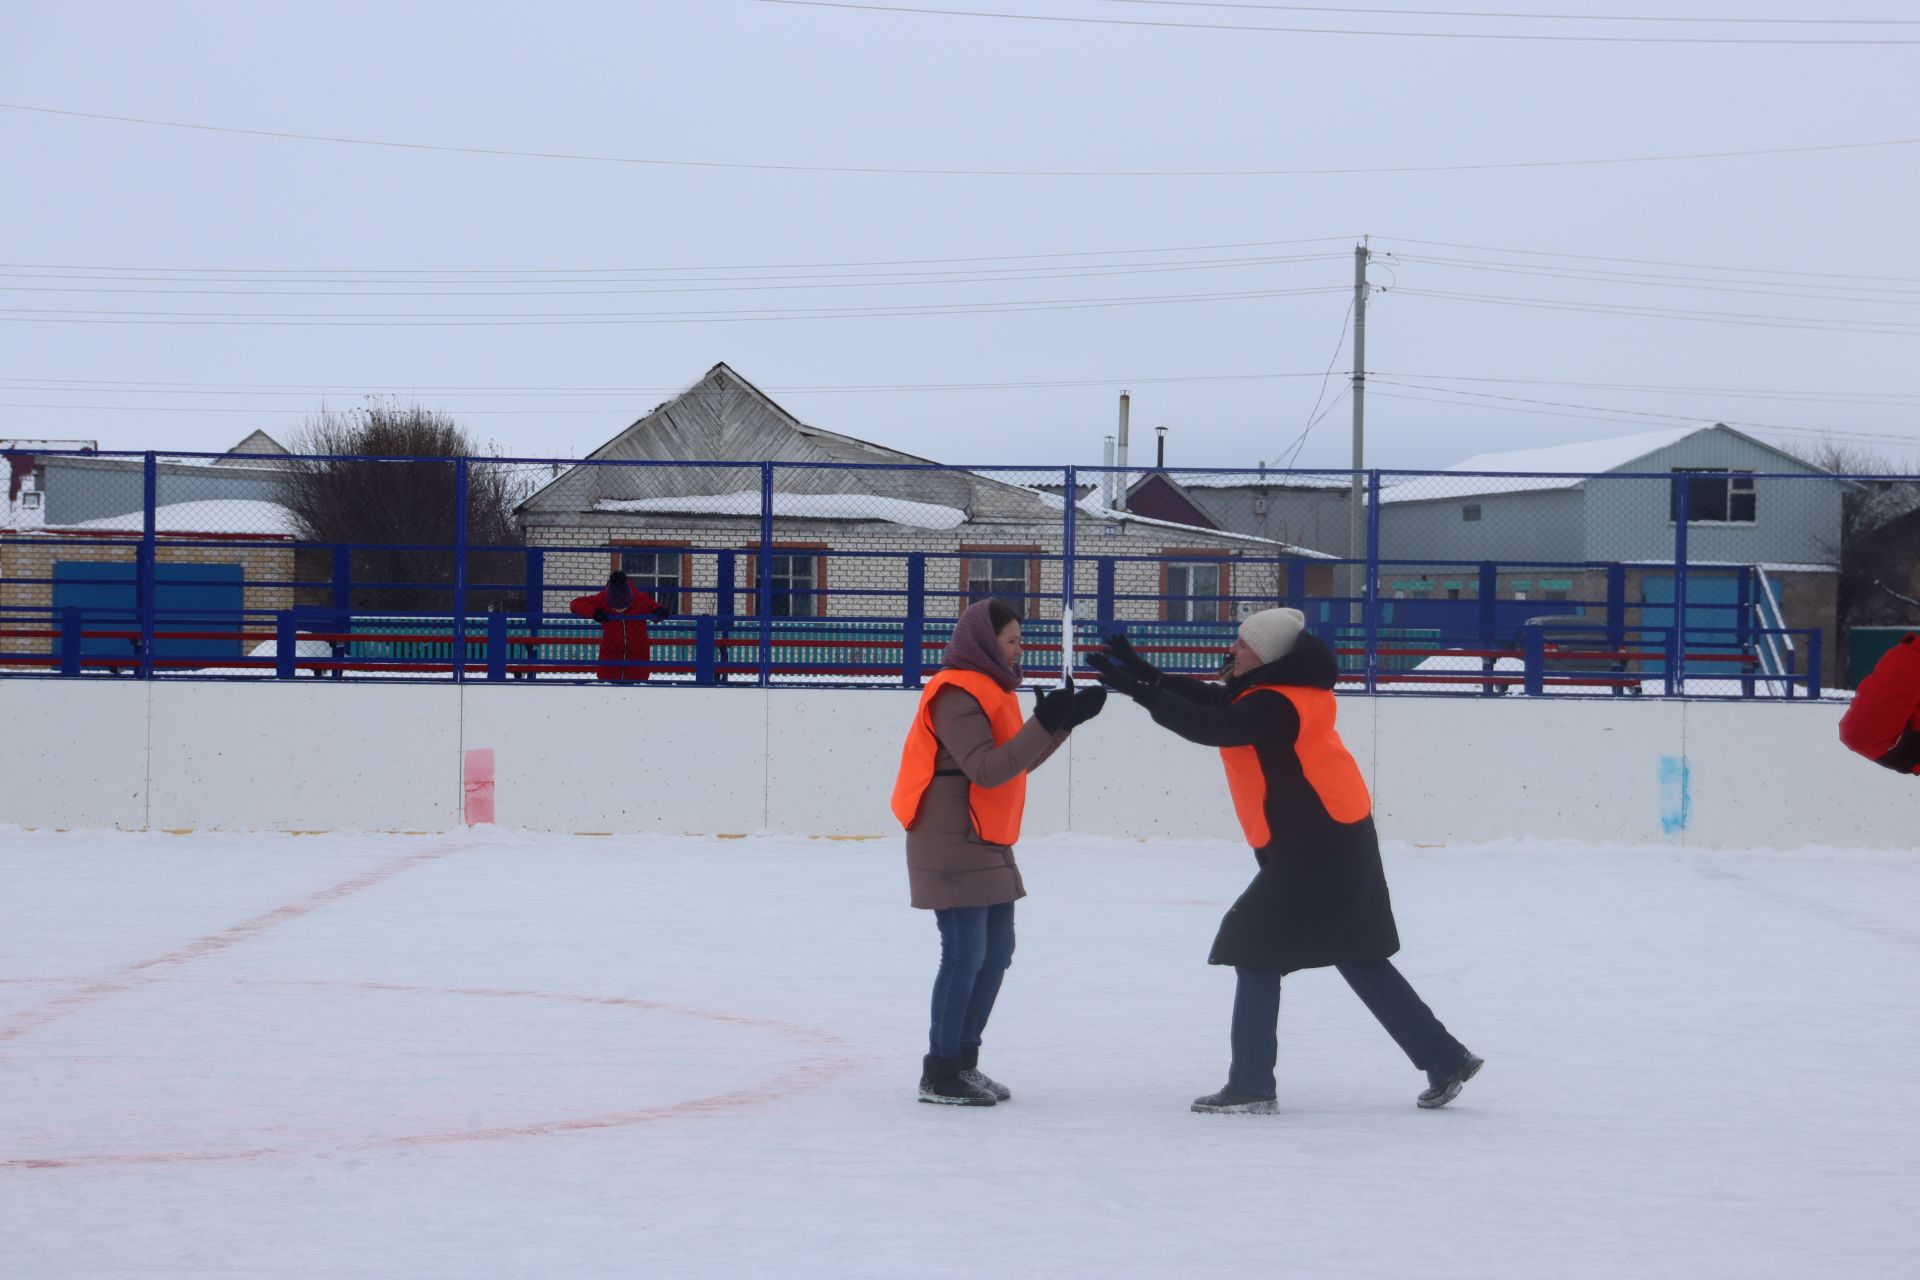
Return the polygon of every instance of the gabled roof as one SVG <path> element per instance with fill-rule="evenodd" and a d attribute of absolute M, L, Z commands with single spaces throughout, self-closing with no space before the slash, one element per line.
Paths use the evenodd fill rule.
<path fill-rule="evenodd" d="M 805 517 L 810 494 L 820 518 L 835 518 L 835 496 L 893 500 L 959 510 L 968 520 L 1033 523 L 1055 517 L 1031 489 L 962 471 L 889 469 L 933 467 L 928 459 L 804 424 L 722 362 L 686 391 L 652 410 L 588 456 L 591 462 L 676 463 L 671 466 L 575 466 L 521 503 L 523 516 L 646 509 L 628 504 L 692 497 L 728 497 L 752 491 L 757 513 L 761 462 L 795 464 L 775 472 L 784 517 Z M 863 502 L 847 505 L 871 512 L 890 508 Z M 740 466 L 698 465 L 736 461 Z"/>
<path fill-rule="evenodd" d="M 226 456 L 213 462 L 216 466 L 249 465 L 253 458 L 286 456 L 289 452 L 283 445 L 263 430 L 255 430 L 227 451 Z"/>
<path fill-rule="evenodd" d="M 1610 472 L 1633 472 L 1633 464 L 1684 441 L 1711 433 L 1733 438 L 1779 457 L 1785 470 L 1819 473 L 1822 469 L 1776 447 L 1719 423 L 1701 427 L 1679 428 L 1531 449 L 1478 454 L 1433 474 L 1460 477 L 1448 481 L 1443 495 L 1422 483 L 1425 477 L 1403 475 L 1386 477 L 1381 502 L 1385 504 L 1580 488 L 1589 476 Z M 1478 473 L 1523 473 L 1472 475 Z"/>

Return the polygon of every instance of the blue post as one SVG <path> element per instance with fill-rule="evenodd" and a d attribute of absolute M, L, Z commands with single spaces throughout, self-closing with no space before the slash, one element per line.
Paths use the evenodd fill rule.
<path fill-rule="evenodd" d="M 351 582 L 352 578 L 351 559 L 351 547 L 340 543 L 332 549 L 332 609 L 344 616 L 351 613 Z"/>
<path fill-rule="evenodd" d="M 907 688 L 921 688 L 924 670 L 925 574 L 925 556 L 921 552 L 908 555 L 907 573 L 906 613 L 903 621 L 902 646 L 903 686 Z"/>
<path fill-rule="evenodd" d="M 59 673 L 63 676 L 77 676 L 82 673 L 83 635 L 82 611 L 77 607 L 69 606 L 62 609 L 59 643 Z"/>
<path fill-rule="evenodd" d="M 771 559 L 773 547 L 774 463 L 762 463 L 761 547 L 757 559 L 757 610 L 759 630 L 758 659 L 758 684 L 764 688 L 771 683 L 772 648 L 772 595 Z"/>
<path fill-rule="evenodd" d="M 1750 698 L 1756 693 L 1755 674 L 1757 648 L 1752 625 L 1753 601 L 1753 567 L 1742 565 L 1737 576 L 1737 595 L 1735 621 L 1735 644 L 1741 656 L 1742 696 Z"/>
<path fill-rule="evenodd" d="M 1103 638 L 1113 630 L 1117 611 L 1116 593 L 1115 560 L 1111 557 L 1100 557 L 1096 563 L 1096 612 L 1099 623 L 1099 638 Z"/>
<path fill-rule="evenodd" d="M 455 464 L 455 510 L 453 578 L 453 616 L 452 639 L 453 677 L 456 682 L 464 681 L 467 662 L 467 560 L 469 460 L 461 457 Z"/>
<path fill-rule="evenodd" d="M 1540 626 L 1523 626 L 1521 634 L 1524 673 L 1524 692 L 1531 697 L 1544 694 L 1544 633 Z"/>
<path fill-rule="evenodd" d="M 137 566 L 140 639 L 137 668 L 140 678 L 151 679 L 154 674 L 154 650 L 156 599 L 156 568 L 157 456 L 151 450 L 143 456 L 143 526 Z"/>
<path fill-rule="evenodd" d="M 1306 602 L 1306 561 L 1295 559 L 1287 564 L 1287 583 L 1285 595 L 1286 606 L 1301 610 L 1304 615 Z"/>
<path fill-rule="evenodd" d="M 1482 562 L 1479 567 L 1477 594 L 1476 598 L 1479 630 L 1479 647 L 1492 648 L 1498 644 L 1498 576 L 1497 565 L 1492 562 Z"/>
<path fill-rule="evenodd" d="M 1607 640 L 1611 648 L 1620 649 L 1624 644 L 1626 601 L 1626 566 L 1617 563 L 1607 565 L 1607 589 L 1606 612 Z"/>
<path fill-rule="evenodd" d="M 1687 569 L 1691 481 L 1684 477 L 1676 481 L 1678 488 L 1676 517 L 1673 619 L 1675 629 L 1673 651 L 1669 675 L 1668 693 L 1684 692 L 1687 613 Z"/>
<path fill-rule="evenodd" d="M 714 642 L 717 666 L 727 666 L 731 649 L 720 642 L 732 639 L 736 614 L 736 555 L 729 550 L 716 555 L 716 606 L 715 613 L 718 623 Z M 727 683 L 728 676 L 716 670 L 716 682 Z"/>
<path fill-rule="evenodd" d="M 544 611 L 544 550 L 537 548 L 526 548 L 524 574 L 525 578 L 523 606 L 526 620 L 530 633 L 536 637 L 543 621 Z"/>
<path fill-rule="evenodd" d="M 1381 525 L 1380 520 L 1380 472 L 1376 470 L 1368 472 L 1366 575 L 1364 584 L 1365 600 L 1363 615 L 1365 631 L 1365 690 L 1370 694 L 1376 692 L 1379 667 L 1379 597 Z"/>
<path fill-rule="evenodd" d="M 716 627 L 715 619 L 711 614 L 695 615 L 695 683 L 704 686 L 716 685 L 716 647 L 715 643 Z"/>
<path fill-rule="evenodd" d="M 276 617 L 276 652 L 275 676 L 279 679 L 292 679 L 297 676 L 298 628 L 293 610 L 279 611 Z"/>
<path fill-rule="evenodd" d="M 1822 696 L 1822 654 L 1823 632 L 1818 628 L 1809 630 L 1807 647 L 1808 665 L 1806 681 L 1807 698 L 1817 700 Z"/>
<path fill-rule="evenodd" d="M 487 616 L 486 661 L 488 681 L 504 681 L 507 677 L 507 664 L 508 647 L 507 628 L 508 616 L 504 611 L 493 610 Z"/>

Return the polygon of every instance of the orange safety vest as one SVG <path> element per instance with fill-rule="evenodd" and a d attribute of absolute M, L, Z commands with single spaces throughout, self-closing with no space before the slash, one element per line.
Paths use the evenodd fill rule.
<path fill-rule="evenodd" d="M 912 827 L 924 794 L 934 775 L 939 746 L 931 717 L 931 703 L 941 689 L 955 685 L 975 698 L 987 713 L 996 744 L 1004 745 L 1020 731 L 1024 722 L 1016 696 L 982 673 L 960 670 L 942 670 L 927 683 L 906 740 L 891 804 L 893 813 L 904 827 Z M 970 783 L 969 807 L 973 828 L 982 840 L 999 845 L 1014 845 L 1019 837 L 1026 791 L 1026 775 L 1022 773 L 992 789 Z"/>
<path fill-rule="evenodd" d="M 1371 801 L 1361 771 L 1335 731 L 1336 703 L 1332 691 L 1281 685 L 1259 685 L 1248 688 L 1235 697 L 1234 702 L 1261 690 L 1283 694 L 1295 707 L 1301 726 L 1294 746 L 1307 781 L 1336 823 L 1357 823 L 1371 812 Z M 1254 746 L 1222 747 L 1221 751 L 1235 810 L 1248 842 L 1257 850 L 1272 839 L 1265 809 L 1267 782 Z"/>

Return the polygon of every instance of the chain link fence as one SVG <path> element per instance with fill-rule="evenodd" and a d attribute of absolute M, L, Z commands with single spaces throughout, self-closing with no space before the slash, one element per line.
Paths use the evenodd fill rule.
<path fill-rule="evenodd" d="M 1805 697 L 1848 685 L 1870 666 L 1879 634 L 1920 622 L 1920 479 L 1768 470 L 1738 453 L 1635 473 L 1364 472 L 1142 468 L 1033 468 L 601 457 L 584 461 L 87 453 L 8 451 L 12 484 L 0 547 L 0 669 L 13 674 L 163 677 L 615 681 L 715 684 L 864 683 L 916 687 L 938 666 L 954 620 L 973 601 L 999 598 L 1021 616 L 1029 677 L 1050 680 L 1118 631 L 1171 671 L 1215 677 L 1241 618 L 1264 607 L 1296 607 L 1340 659 L 1343 688 L 1390 694 Z M 616 573 L 633 593 L 623 608 L 607 594 Z"/>

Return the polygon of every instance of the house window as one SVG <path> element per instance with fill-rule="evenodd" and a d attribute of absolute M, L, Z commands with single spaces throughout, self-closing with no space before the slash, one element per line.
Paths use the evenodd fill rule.
<path fill-rule="evenodd" d="M 1216 562 L 1190 562 L 1186 563 L 1170 563 L 1166 566 L 1163 596 L 1163 617 L 1169 621 L 1215 621 L 1223 618 L 1223 601 L 1218 598 L 1226 595 L 1223 566 Z"/>
<path fill-rule="evenodd" d="M 1675 468 L 1670 486 L 1670 521 L 1677 521 L 1684 484 L 1688 509 L 1688 523 L 1756 523 L 1757 497 L 1754 478 L 1750 472 L 1730 472 L 1725 468 Z"/>
<path fill-rule="evenodd" d="M 684 555 L 680 550 L 671 548 L 653 549 L 625 549 L 619 553 L 619 563 L 634 590 L 648 593 L 671 611 L 678 611 L 680 590 L 684 585 Z"/>
<path fill-rule="evenodd" d="M 823 595 L 819 589 L 820 557 L 810 553 L 776 553 L 769 557 L 771 585 L 771 614 L 776 617 L 815 617 L 823 614 Z"/>
<path fill-rule="evenodd" d="M 1462 519 L 1466 522 L 1479 522 L 1482 517 L 1482 509 L 1481 504 L 1475 503 L 1463 504 L 1462 511 Z"/>
<path fill-rule="evenodd" d="M 964 560 L 966 600 L 969 605 L 984 599 L 998 599 L 1007 605 L 1020 617 L 1026 617 L 1028 610 L 1028 593 L 1031 588 L 1032 563 L 1026 556 L 1016 555 L 972 553 Z"/>

